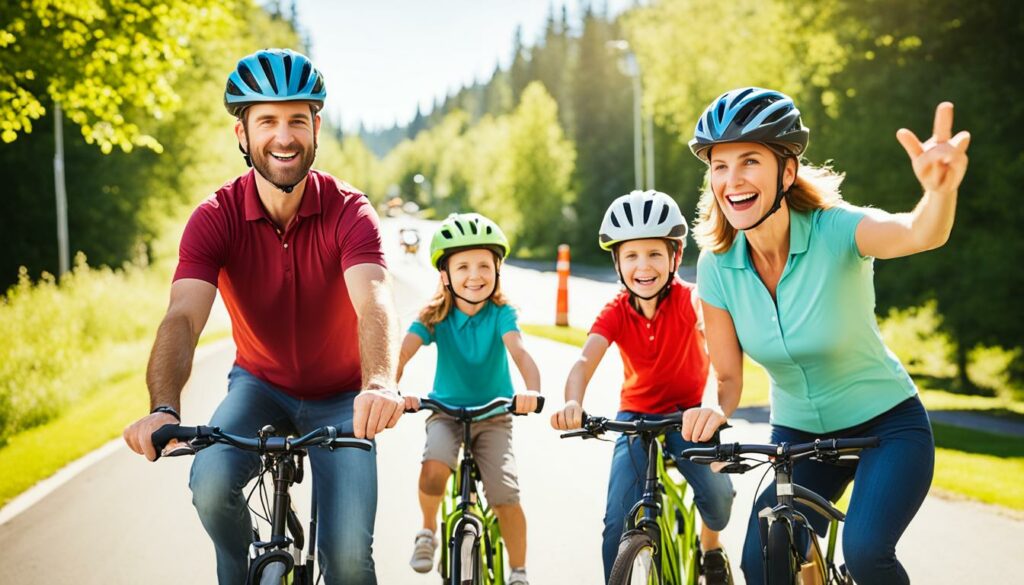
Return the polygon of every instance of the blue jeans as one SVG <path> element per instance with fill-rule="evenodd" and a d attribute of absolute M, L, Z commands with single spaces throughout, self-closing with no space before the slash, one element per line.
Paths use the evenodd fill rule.
<path fill-rule="evenodd" d="M 626 517 L 634 505 L 642 496 L 646 477 L 647 453 L 640 437 L 630 437 L 623 435 L 616 440 L 609 480 L 604 524 L 602 553 L 605 581 L 609 578 L 626 521 Z M 692 488 L 694 501 L 704 523 L 710 530 L 721 531 L 729 521 L 734 494 L 729 476 L 712 472 L 708 466 L 694 463 L 677 458 L 677 468 Z M 705 445 L 684 441 L 680 433 L 676 431 L 667 433 L 663 437 L 663 441 L 669 452 L 677 456 L 685 449 Z M 620 412 L 615 419 L 629 421 L 643 416 L 638 413 Z"/>
<path fill-rule="evenodd" d="M 805 460 L 794 464 L 793 481 L 834 502 L 838 500 L 852 479 L 854 486 L 843 531 L 843 555 L 848 569 L 855 582 L 876 585 L 909 583 L 909 577 L 895 555 L 896 544 L 923 502 L 931 483 L 934 465 L 934 444 L 929 418 L 918 397 L 912 397 L 873 419 L 854 427 L 822 435 L 816 435 L 780 426 L 772 426 L 771 442 L 809 442 L 817 438 L 877 436 L 881 439 L 879 447 L 862 451 L 856 467 L 840 466 Z M 756 585 L 764 582 L 762 553 L 756 512 L 777 503 L 773 484 L 760 494 L 751 512 L 742 559 L 742 568 L 747 584 Z M 828 519 L 799 504 L 798 509 L 807 517 L 818 534 L 823 535 L 828 527 Z M 806 533 L 800 541 L 801 550 L 807 550 Z"/>
<path fill-rule="evenodd" d="M 318 543 L 320 565 L 327 584 L 376 585 L 375 569 L 371 554 L 377 498 L 376 449 L 370 452 L 345 448 L 332 451 L 313 447 L 308 452 L 318 509 Z M 245 499 L 245 486 L 260 473 L 261 462 L 257 454 L 218 444 L 198 452 L 192 466 L 190 482 L 194 503 L 204 527 L 213 541 L 216 551 L 218 582 L 222 585 L 238 585 L 245 582 L 248 566 L 248 548 L 253 539 L 250 516 Z M 252 436 L 266 424 L 273 425 L 278 431 L 291 430 L 301 435 L 322 426 L 333 425 L 341 432 L 352 432 L 354 392 L 320 400 L 303 400 L 292 397 L 264 382 L 236 365 L 229 374 L 228 394 L 216 410 L 210 424 L 232 434 Z"/>

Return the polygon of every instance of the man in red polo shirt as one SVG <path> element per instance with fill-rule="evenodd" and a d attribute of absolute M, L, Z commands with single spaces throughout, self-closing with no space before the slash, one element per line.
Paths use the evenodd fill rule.
<path fill-rule="evenodd" d="M 196 343 L 208 317 L 218 288 L 230 315 L 237 356 L 229 378 L 228 393 L 209 422 L 229 433 L 252 436 L 266 424 L 303 434 L 326 424 L 368 439 L 397 423 L 403 404 L 395 389 L 397 324 L 376 215 L 364 194 L 327 174 L 310 170 L 315 155 L 325 93 L 322 76 L 305 56 L 288 50 L 266 49 L 243 58 L 228 79 L 224 105 L 238 119 L 235 130 L 244 157 L 254 169 L 222 187 L 196 209 L 185 228 L 168 311 L 159 328 L 146 373 L 152 412 L 124 430 L 125 440 L 133 450 L 153 460 L 157 457 L 150 436 L 162 425 L 179 423 L 180 394 L 189 376 Z M 377 498 L 375 451 L 310 449 L 309 455 L 317 495 L 321 568 L 327 583 L 376 584 L 371 549 Z M 244 583 L 248 569 L 247 551 L 253 535 L 243 489 L 261 470 L 257 455 L 219 444 L 197 453 L 190 478 L 194 504 L 216 548 L 218 578 L 221 585 Z"/>

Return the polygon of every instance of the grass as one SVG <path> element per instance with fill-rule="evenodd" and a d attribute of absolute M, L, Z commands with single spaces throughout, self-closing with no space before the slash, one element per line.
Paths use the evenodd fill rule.
<path fill-rule="evenodd" d="M 87 400 L 77 401 L 60 415 L 44 424 L 11 436 L 5 448 L 0 449 L 0 469 L 6 470 L 0 476 L 0 507 L 40 480 L 50 476 L 68 463 L 94 450 L 121 434 L 126 426 L 148 410 L 148 397 L 145 387 L 144 365 L 149 346 L 148 340 L 116 352 L 116 361 L 129 366 L 111 370 L 92 383 Z"/>
<path fill-rule="evenodd" d="M 559 342 L 578 347 L 582 347 L 587 338 L 588 334 L 585 330 L 569 326 L 564 327 L 549 325 L 527 324 L 522 324 L 520 327 L 524 333 L 553 340 Z"/>

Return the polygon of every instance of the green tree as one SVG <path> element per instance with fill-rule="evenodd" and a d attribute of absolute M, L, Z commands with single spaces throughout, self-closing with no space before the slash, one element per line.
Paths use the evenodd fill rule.
<path fill-rule="evenodd" d="M 176 80 L 193 62 L 196 35 L 227 35 L 236 21 L 232 11 L 239 3 L 221 0 L 143 0 L 124 2 L 97 0 L 39 1 L 4 2 L 0 10 L 0 78 L 0 139 L 7 143 L 32 131 L 33 121 L 41 118 L 52 103 L 59 102 L 71 121 L 80 127 L 86 142 L 98 145 L 105 154 L 117 146 L 127 152 L 137 145 L 160 151 L 160 142 L 140 128 L 142 118 L 163 119 L 181 106 L 181 96 L 173 90 Z"/>
<path fill-rule="evenodd" d="M 574 194 L 571 190 L 571 180 L 576 156 L 575 147 L 565 136 L 558 121 L 558 105 L 539 82 L 532 82 L 524 91 L 521 103 L 511 116 L 506 155 L 509 160 L 508 192 L 504 195 L 516 203 L 521 219 L 516 233 L 518 246 L 523 254 L 550 257 L 558 243 L 558 234 L 565 224 L 566 208 L 573 202 Z"/>

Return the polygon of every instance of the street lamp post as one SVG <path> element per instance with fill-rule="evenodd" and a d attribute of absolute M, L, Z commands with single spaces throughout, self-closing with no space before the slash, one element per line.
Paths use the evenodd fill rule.
<path fill-rule="evenodd" d="M 649 114 L 644 121 L 642 109 L 643 98 L 640 67 L 635 55 L 631 50 L 628 41 L 622 40 L 613 40 L 606 43 L 606 47 L 621 53 L 620 70 L 632 79 L 634 99 L 634 154 L 635 186 L 636 190 L 647 189 L 654 189 L 654 157 L 653 120 Z M 646 173 L 644 169 L 644 150 L 646 150 Z M 646 126 L 646 140 L 644 136 L 644 126 Z"/>
<path fill-rule="evenodd" d="M 53 163 L 55 184 L 57 220 L 57 233 L 59 257 L 59 276 L 63 276 L 69 269 L 69 253 L 67 207 L 64 172 L 64 157 L 62 123 L 62 110 L 59 103 L 55 103 L 54 109 L 55 123 L 55 154 Z"/>

